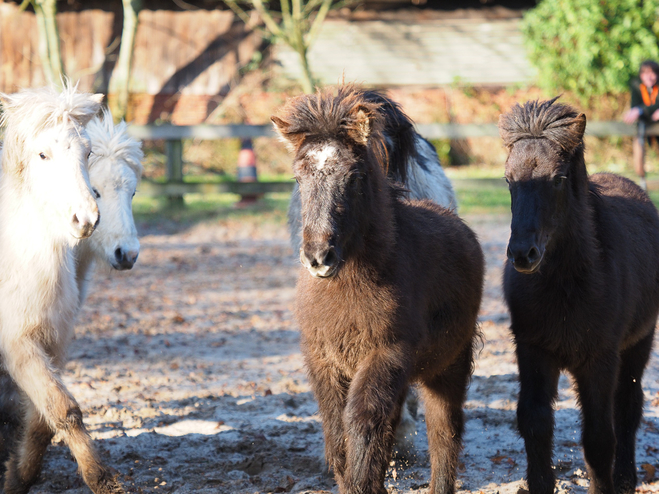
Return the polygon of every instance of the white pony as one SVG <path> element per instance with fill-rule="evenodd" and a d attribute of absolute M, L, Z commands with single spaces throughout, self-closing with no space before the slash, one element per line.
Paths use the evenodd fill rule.
<path fill-rule="evenodd" d="M 92 193 L 88 175 L 88 160 L 91 148 L 84 126 L 99 111 L 102 95 L 83 94 L 68 84 L 60 94 L 51 88 L 25 90 L 13 95 L 0 95 L 3 106 L 2 124 L 6 127 L 2 161 L 2 182 L 0 186 L 0 257 L 3 261 L 0 278 L 0 354 L 4 368 L 21 392 L 21 403 L 12 405 L 21 409 L 21 432 L 8 456 L 4 485 L 6 494 L 26 493 L 39 476 L 43 455 L 55 432 L 60 433 L 76 460 L 84 480 L 94 493 L 121 493 L 123 489 L 112 471 L 103 465 L 83 424 L 81 409 L 62 383 L 60 372 L 64 364 L 79 304 L 79 292 L 75 277 L 74 249 L 81 240 L 91 235 L 99 220 L 98 209 Z"/>
<path fill-rule="evenodd" d="M 76 262 L 76 274 L 80 295 L 81 305 L 85 298 L 89 281 L 96 261 L 102 264 L 118 270 L 131 269 L 139 256 L 139 242 L 132 213 L 132 200 L 142 173 L 141 161 L 144 157 L 140 142 L 130 137 L 127 132 L 127 125 L 123 121 L 115 126 L 110 111 L 105 109 L 102 116 L 98 116 L 91 120 L 86 128 L 92 144 L 92 153 L 89 159 L 89 177 L 102 219 L 94 234 L 89 238 L 79 243 L 75 250 Z"/>

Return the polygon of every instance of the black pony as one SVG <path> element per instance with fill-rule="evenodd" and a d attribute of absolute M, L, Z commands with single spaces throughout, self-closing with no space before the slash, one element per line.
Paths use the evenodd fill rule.
<path fill-rule="evenodd" d="M 583 136 L 586 124 L 586 116 L 554 100 L 518 105 L 499 119 L 500 134 L 509 151 L 505 172 L 512 198 L 512 225 L 503 282 L 505 297 L 510 310 L 520 376 L 520 391 L 517 416 L 519 430 L 524 439 L 528 458 L 528 483 L 531 494 L 552 494 L 556 483 L 552 467 L 553 408 L 560 370 L 567 370 L 574 376 L 583 418 L 582 441 L 590 479 L 589 493 L 633 493 L 636 485 L 635 436 L 642 415 L 643 397 L 641 379 L 650 354 L 659 306 L 659 216 L 648 196 L 633 182 L 612 174 L 597 174 L 589 178 L 585 168 Z"/>

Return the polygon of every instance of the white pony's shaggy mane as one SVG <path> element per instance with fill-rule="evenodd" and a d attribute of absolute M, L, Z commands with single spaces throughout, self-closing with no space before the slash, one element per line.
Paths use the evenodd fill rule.
<path fill-rule="evenodd" d="M 102 114 L 91 120 L 86 128 L 92 144 L 92 154 L 89 161 L 90 169 L 102 158 L 106 158 L 123 159 L 135 174 L 139 180 L 142 174 L 143 168 L 141 163 L 144 157 L 144 154 L 141 148 L 141 142 L 134 139 L 128 134 L 126 122 L 122 121 L 115 126 L 110 110 L 104 107 Z"/>
<path fill-rule="evenodd" d="M 61 92 L 50 86 L 40 88 L 26 89 L 14 94 L 0 94 L 2 105 L 3 113 L 0 119 L 0 125 L 13 127 L 23 135 L 36 134 L 48 127 L 57 125 L 69 120 L 78 124 L 84 123 L 90 116 L 96 113 L 99 102 L 93 99 L 93 95 L 89 93 L 82 93 L 77 90 L 78 85 L 66 82 Z"/>
<path fill-rule="evenodd" d="M 4 145 L 5 162 L 14 163 L 17 167 L 17 172 L 21 173 L 23 162 L 27 159 L 24 148 L 24 142 L 33 140 L 39 133 L 48 128 L 69 123 L 73 124 L 80 132 L 87 123 L 98 111 L 102 96 L 77 91 L 78 85 L 64 79 L 64 87 L 61 92 L 51 86 L 31 89 L 24 89 L 14 94 L 6 94 L 0 93 L 0 101 L 2 105 L 2 115 L 0 115 L 0 126 L 5 128 Z"/>

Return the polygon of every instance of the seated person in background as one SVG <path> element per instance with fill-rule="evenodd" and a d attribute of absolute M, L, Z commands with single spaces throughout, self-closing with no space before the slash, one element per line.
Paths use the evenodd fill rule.
<path fill-rule="evenodd" d="M 630 124 L 638 121 L 638 138 L 633 141 L 633 160 L 634 170 L 640 178 L 642 187 L 646 189 L 645 172 L 645 127 L 659 120 L 659 100 L 658 96 L 659 90 L 659 64 L 650 60 L 646 60 L 640 65 L 639 77 L 632 80 L 630 84 L 631 94 L 631 108 L 623 117 L 624 122 Z"/>

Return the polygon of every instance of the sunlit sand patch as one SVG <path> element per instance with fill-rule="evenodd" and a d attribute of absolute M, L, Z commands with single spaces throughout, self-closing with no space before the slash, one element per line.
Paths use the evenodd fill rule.
<path fill-rule="evenodd" d="M 188 419 L 164 426 L 151 429 L 140 429 L 126 430 L 126 435 L 130 437 L 134 437 L 144 433 L 155 432 L 162 435 L 174 437 L 178 437 L 191 434 L 214 435 L 224 432 L 234 430 L 234 427 L 211 420 L 198 420 Z"/>

